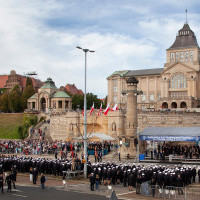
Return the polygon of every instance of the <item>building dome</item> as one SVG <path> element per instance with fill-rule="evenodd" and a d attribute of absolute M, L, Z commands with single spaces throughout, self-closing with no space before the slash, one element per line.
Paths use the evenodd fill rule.
<path fill-rule="evenodd" d="M 127 79 L 126 82 L 127 83 L 139 84 L 137 83 L 139 82 L 135 77 L 131 77 Z"/>
<path fill-rule="evenodd" d="M 178 36 L 177 34 L 176 39 L 175 41 L 169 49 L 173 49 L 184 48 L 196 47 L 199 48 L 199 45 L 198 45 L 196 37 L 194 33 L 190 28 L 188 24 L 189 23 L 185 23 L 183 27 L 183 28 L 178 31 Z"/>
<path fill-rule="evenodd" d="M 47 79 L 44 84 L 41 88 L 44 89 L 57 89 L 57 87 L 56 87 L 54 82 L 51 78 L 47 78 Z"/>

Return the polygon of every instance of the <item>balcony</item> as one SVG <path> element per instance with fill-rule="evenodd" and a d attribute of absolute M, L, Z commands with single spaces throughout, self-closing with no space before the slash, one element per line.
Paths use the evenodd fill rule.
<path fill-rule="evenodd" d="M 176 97 L 164 97 L 160 98 L 160 101 L 167 101 L 180 100 L 196 100 L 196 98 L 189 96 L 178 96 Z"/>

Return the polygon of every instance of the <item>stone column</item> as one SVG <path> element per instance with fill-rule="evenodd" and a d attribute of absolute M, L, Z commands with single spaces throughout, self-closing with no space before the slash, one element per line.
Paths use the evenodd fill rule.
<path fill-rule="evenodd" d="M 62 109 L 65 109 L 65 102 L 66 101 L 62 100 Z"/>
<path fill-rule="evenodd" d="M 138 81 L 135 77 L 131 77 L 126 81 L 127 83 L 127 104 L 126 123 L 126 134 L 121 138 L 122 142 L 122 143 L 126 143 L 119 149 L 121 149 L 121 153 L 122 157 L 126 157 L 128 153 L 132 158 L 136 156 L 136 147 L 134 143 L 134 139 L 138 138 L 137 137 L 136 135 L 138 123 L 137 112 L 137 93 L 138 95 L 137 87 Z"/>

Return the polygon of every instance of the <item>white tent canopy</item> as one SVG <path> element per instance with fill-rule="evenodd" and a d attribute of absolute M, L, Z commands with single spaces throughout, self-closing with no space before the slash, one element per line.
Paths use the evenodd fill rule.
<path fill-rule="evenodd" d="M 115 138 L 112 137 L 106 134 L 102 133 L 90 133 L 92 134 L 87 134 L 87 138 L 89 139 L 94 138 L 98 138 L 104 141 L 115 141 Z M 84 138 L 82 136 L 77 138 L 78 140 L 82 140 Z"/>

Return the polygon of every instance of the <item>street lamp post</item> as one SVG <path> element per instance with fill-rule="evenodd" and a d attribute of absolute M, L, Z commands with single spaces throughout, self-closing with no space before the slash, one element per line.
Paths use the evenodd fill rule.
<path fill-rule="evenodd" d="M 76 48 L 80 49 L 81 50 L 85 53 L 85 81 L 84 96 L 84 157 L 85 161 L 84 166 L 84 177 L 87 178 L 87 103 L 86 94 L 87 96 L 86 89 L 86 77 L 87 61 L 87 53 L 89 52 L 94 53 L 95 51 L 87 49 L 84 49 L 78 46 Z"/>
<path fill-rule="evenodd" d="M 140 146 L 139 141 L 139 127 L 137 127 L 137 163 L 139 163 L 139 144 Z"/>

